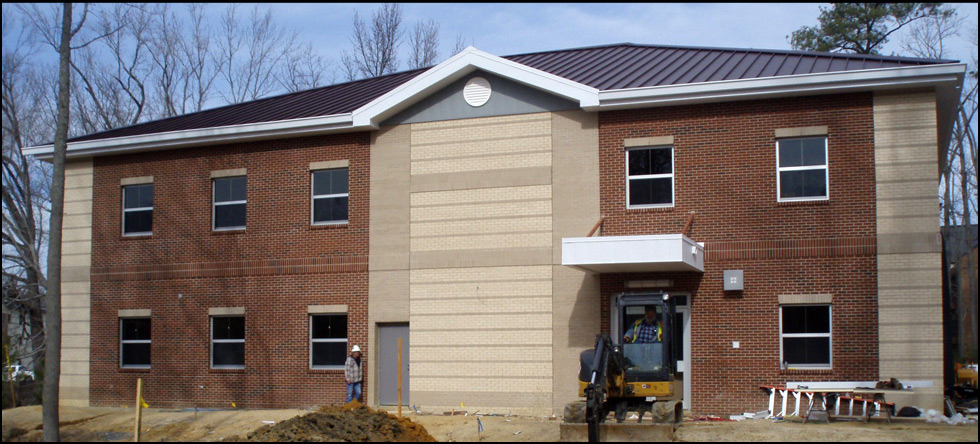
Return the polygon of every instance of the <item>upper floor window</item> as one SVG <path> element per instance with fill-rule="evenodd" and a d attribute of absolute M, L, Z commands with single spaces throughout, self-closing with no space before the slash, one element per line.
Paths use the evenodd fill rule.
<path fill-rule="evenodd" d="M 236 177 L 218 178 L 213 179 L 213 230 L 225 230 L 246 229 L 246 177 L 241 175 Z"/>
<path fill-rule="evenodd" d="M 151 322 L 150 318 L 122 318 L 120 324 L 120 366 L 126 368 L 149 368 L 151 364 Z"/>
<path fill-rule="evenodd" d="M 781 139 L 777 140 L 777 177 L 778 201 L 825 200 L 829 198 L 829 177 L 827 157 L 827 138 L 822 136 L 801 138 Z"/>
<path fill-rule="evenodd" d="M 780 307 L 780 343 L 781 361 L 785 367 L 831 368 L 831 305 L 785 305 Z"/>
<path fill-rule="evenodd" d="M 664 147 L 655 147 L 633 148 L 627 150 L 627 208 L 672 206 L 674 202 L 673 148 L 669 146 Z"/>
<path fill-rule="evenodd" d="M 348 219 L 349 189 L 348 177 L 349 173 L 348 168 L 333 169 L 312 171 L 312 224 L 331 224 L 346 223 Z"/>
<path fill-rule="evenodd" d="M 123 186 L 123 235 L 147 235 L 152 234 L 153 204 L 153 184 L 142 184 L 142 185 Z"/>

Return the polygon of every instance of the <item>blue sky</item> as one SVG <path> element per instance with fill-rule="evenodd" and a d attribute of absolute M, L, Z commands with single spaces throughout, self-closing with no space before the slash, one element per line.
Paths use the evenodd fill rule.
<path fill-rule="evenodd" d="M 417 20 L 431 18 L 441 24 L 440 60 L 447 58 L 457 35 L 462 34 L 467 43 L 492 54 L 503 55 L 622 42 L 777 49 L 790 49 L 786 35 L 804 25 L 816 25 L 820 4 L 639 4 L 419 4 L 402 4 L 406 28 L 410 28 Z M 340 51 L 350 46 L 351 20 L 355 10 L 363 17 L 369 17 L 378 4 L 278 4 L 270 6 L 281 22 L 297 30 L 302 40 L 314 42 L 322 54 L 337 65 Z M 954 4 L 971 28 L 977 23 L 977 4 Z M 957 39 L 951 51 L 954 58 L 969 60 L 969 46 L 965 40 Z M 899 51 L 901 39 L 898 35 L 887 44 L 884 54 Z"/>

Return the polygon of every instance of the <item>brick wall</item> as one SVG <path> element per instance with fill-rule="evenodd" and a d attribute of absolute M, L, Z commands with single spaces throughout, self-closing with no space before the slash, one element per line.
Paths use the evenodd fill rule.
<path fill-rule="evenodd" d="M 369 134 L 361 133 L 185 149 L 99 158 L 94 161 L 91 341 L 91 404 L 98 405 L 132 404 L 136 378 L 143 377 L 147 402 L 156 407 L 229 407 L 231 402 L 242 408 L 298 407 L 344 402 L 343 370 L 309 370 L 308 305 L 347 305 L 349 347 L 358 343 L 369 361 L 373 357 L 367 340 L 369 163 Z M 310 162 L 349 160 L 350 170 L 349 224 L 314 228 L 310 224 Z M 245 307 L 246 334 L 245 370 L 210 370 L 209 307 Z M 247 167 L 247 230 L 215 233 L 211 229 L 211 171 Z M 119 369 L 119 309 L 150 309 L 152 313 L 152 369 L 146 370 Z M 121 236 L 121 179 L 153 175 L 154 191 L 153 236 L 132 238 Z"/>
<path fill-rule="evenodd" d="M 692 408 L 695 412 L 721 414 L 764 409 L 766 399 L 757 386 L 807 380 L 872 380 L 878 377 L 877 295 L 874 131 L 871 93 L 866 93 L 656 108 L 599 113 L 601 214 L 606 216 L 601 235 L 634 235 L 680 233 L 692 209 L 696 214 L 688 236 L 706 246 L 705 273 L 608 274 L 601 277 L 603 330 L 609 331 L 609 297 L 624 290 L 626 279 L 672 279 L 674 286 L 666 291 L 691 293 L 692 336 Z M 779 294 L 832 294 L 833 369 L 816 371 L 779 370 Z M 827 126 L 830 187 L 830 200 L 819 202 L 777 203 L 775 129 Z M 631 138 L 674 136 L 675 207 L 626 210 L 624 139 Z M 722 271 L 730 269 L 744 270 L 745 291 L 729 294 L 722 290 Z M 740 348 L 734 349 L 731 341 L 740 341 Z"/>

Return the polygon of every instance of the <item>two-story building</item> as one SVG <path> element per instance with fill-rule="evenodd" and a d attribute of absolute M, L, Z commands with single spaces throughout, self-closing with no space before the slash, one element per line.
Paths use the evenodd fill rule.
<path fill-rule="evenodd" d="M 663 291 L 679 300 L 676 336 L 685 406 L 702 413 L 757 411 L 766 403 L 759 386 L 812 381 L 872 381 L 894 377 L 918 384 L 916 398 L 895 401 L 939 408 L 942 395 L 942 282 L 938 208 L 939 150 L 947 143 L 966 66 L 951 61 L 788 51 L 621 44 L 499 57 L 469 48 L 437 66 L 248 102 L 74 138 L 69 141 L 64 246 L 62 399 L 67 403 L 117 406 L 132 401 L 136 378 L 144 378 L 145 398 L 156 406 L 300 407 L 344 401 L 343 359 L 355 344 L 367 358 L 365 398 L 370 404 L 393 404 L 397 398 L 397 339 L 403 339 L 403 402 L 431 411 L 455 408 L 552 414 L 576 397 L 579 352 L 592 346 L 597 332 L 623 333 L 619 315 L 609 309 L 622 291 Z M 50 159 L 52 148 L 46 145 L 26 152 Z"/>

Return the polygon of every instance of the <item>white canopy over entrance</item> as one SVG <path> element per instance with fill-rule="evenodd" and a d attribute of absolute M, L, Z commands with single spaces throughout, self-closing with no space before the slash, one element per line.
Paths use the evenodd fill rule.
<path fill-rule="evenodd" d="M 704 247 L 682 234 L 670 234 L 666 235 L 614 236 L 562 238 L 562 264 L 571 267 L 595 273 L 648 272 L 667 271 L 685 271 L 704 272 Z"/>

